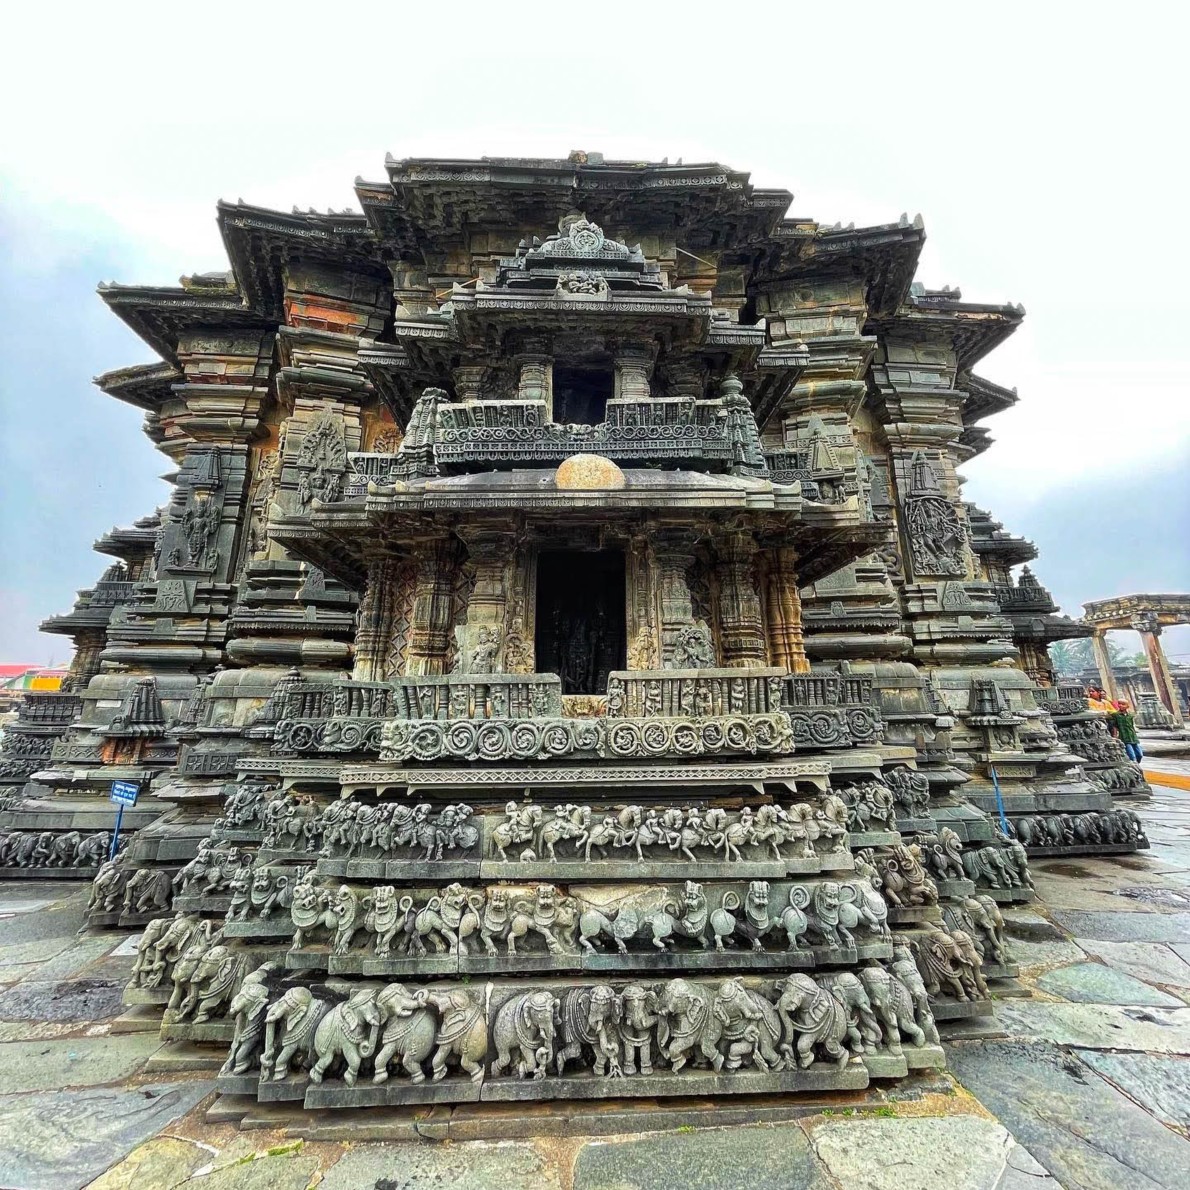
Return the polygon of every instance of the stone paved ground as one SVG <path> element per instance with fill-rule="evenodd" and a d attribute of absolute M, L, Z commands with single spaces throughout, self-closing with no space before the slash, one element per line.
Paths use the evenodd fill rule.
<path fill-rule="evenodd" d="M 132 957 L 127 937 L 78 937 L 84 894 L 77 886 L 32 882 L 0 884 L 0 1188 L 124 1190 L 301 1190 L 318 1184 L 329 1190 L 821 1190 L 1042 1190 L 1186 1190 L 1190 1185 L 1190 792 L 1161 787 L 1142 810 L 1154 848 L 1147 856 L 1039 861 L 1034 870 L 1043 907 L 1008 914 L 1026 995 L 1003 999 L 997 1006 L 999 1035 L 950 1041 L 951 1074 L 886 1099 L 783 1122 L 592 1137 L 562 1135 L 532 1141 L 353 1143 L 353 1120 L 294 1136 L 265 1115 L 249 1131 L 203 1119 L 213 1091 L 209 1072 L 173 1072 L 154 1034 L 113 1030 Z M 628 1126 L 649 1127 L 650 1113 L 639 1107 L 624 1117 Z M 1161 759 L 1161 769 L 1186 773 L 1190 764 Z M 394 1137 L 409 1128 L 393 1120 Z"/>

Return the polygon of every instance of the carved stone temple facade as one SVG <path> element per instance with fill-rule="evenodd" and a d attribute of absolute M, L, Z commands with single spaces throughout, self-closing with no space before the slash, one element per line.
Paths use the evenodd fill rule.
<path fill-rule="evenodd" d="M 972 304 L 912 282 L 924 235 L 921 221 L 846 230 L 786 216 L 792 196 L 718 165 L 622 164 L 579 152 L 566 160 L 388 161 L 384 182 L 356 184 L 361 212 L 287 214 L 227 203 L 217 211 L 232 271 L 183 279 L 180 288 L 104 286 L 100 296 L 160 357 L 100 378 L 103 390 L 146 411 L 146 431 L 174 463 L 174 494 L 158 517 L 100 542 L 126 564 L 52 625 L 79 645 L 71 690 L 48 705 L 44 765 L 24 746 L 1 817 L 0 871 L 94 872 L 90 923 L 145 928 L 125 1003 L 181 1042 L 224 1046 L 223 1094 L 313 1107 L 848 1089 L 942 1063 L 935 1021 L 990 1013 L 988 980 L 1011 979 L 998 904 L 1032 897 L 1026 855 L 1146 847 L 1136 816 L 1111 798 L 1139 787 L 1105 740 L 1079 689 L 1055 689 L 1044 645 L 1085 629 L 1059 616 L 997 524 L 962 501 L 957 467 L 989 443 L 980 421 L 1016 399 L 973 370 L 1022 320 L 1019 307 Z M 114 861 L 62 839 L 101 811 L 113 776 L 142 783 L 132 837 Z"/>

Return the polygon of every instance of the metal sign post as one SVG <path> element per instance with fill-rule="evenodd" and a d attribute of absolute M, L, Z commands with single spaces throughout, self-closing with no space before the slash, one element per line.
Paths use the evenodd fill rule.
<path fill-rule="evenodd" d="M 109 856 L 109 860 L 114 859 L 117 853 L 124 809 L 127 806 L 136 806 L 139 790 L 139 783 L 131 781 L 113 781 L 109 796 L 111 802 L 117 806 L 117 814 Z"/>
<path fill-rule="evenodd" d="M 996 799 L 999 820 L 1002 833 L 1007 837 L 1013 837 L 1010 833 L 1009 826 L 1006 816 L 1001 791 L 995 766 L 991 765 L 990 772 L 993 783 Z"/>

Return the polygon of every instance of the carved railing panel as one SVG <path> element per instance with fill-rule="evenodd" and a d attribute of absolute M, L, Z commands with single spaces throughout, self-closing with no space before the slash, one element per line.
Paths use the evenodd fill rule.
<path fill-rule="evenodd" d="M 22 724 L 44 726 L 58 726 L 69 725 L 81 712 L 81 699 L 77 695 L 54 692 L 31 692 L 26 694 L 18 707 L 17 713 L 18 723 Z"/>
<path fill-rule="evenodd" d="M 776 668 L 755 669 L 724 668 L 716 669 L 644 671 L 617 671 L 609 674 L 607 714 L 609 718 L 629 717 L 678 716 L 704 717 L 710 715 L 769 714 L 782 711 L 782 681 L 786 672 Z"/>

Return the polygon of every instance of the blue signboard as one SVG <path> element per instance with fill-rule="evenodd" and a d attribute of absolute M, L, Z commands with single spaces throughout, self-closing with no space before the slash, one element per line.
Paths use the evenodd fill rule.
<path fill-rule="evenodd" d="M 135 806 L 139 791 L 139 784 L 131 781 L 115 781 L 111 783 L 110 798 L 111 802 L 121 807 L 128 806 Z"/>

